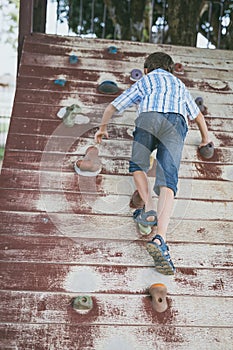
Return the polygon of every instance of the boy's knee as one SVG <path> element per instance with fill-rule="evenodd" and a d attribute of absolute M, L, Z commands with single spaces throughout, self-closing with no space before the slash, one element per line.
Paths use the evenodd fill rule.
<path fill-rule="evenodd" d="M 177 191 L 177 187 L 174 185 L 173 184 L 171 185 L 165 184 L 167 185 L 159 185 L 155 183 L 154 187 L 154 191 L 156 195 L 160 196 L 161 192 L 162 191 L 166 192 L 166 191 L 170 193 L 172 192 L 175 198 Z"/>

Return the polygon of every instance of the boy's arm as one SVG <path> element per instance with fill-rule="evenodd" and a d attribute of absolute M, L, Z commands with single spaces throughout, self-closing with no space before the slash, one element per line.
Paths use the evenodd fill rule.
<path fill-rule="evenodd" d="M 201 142 L 199 146 L 199 148 L 206 145 L 210 142 L 209 139 L 208 134 L 208 130 L 203 114 L 200 112 L 196 118 L 195 117 L 195 121 L 198 127 L 201 134 L 202 139 Z"/>
<path fill-rule="evenodd" d="M 95 134 L 95 142 L 100 143 L 101 143 L 103 137 L 104 135 L 107 139 L 108 137 L 107 126 L 113 114 L 116 112 L 116 108 L 110 103 L 106 108 L 103 114 L 103 115 L 99 129 Z"/>

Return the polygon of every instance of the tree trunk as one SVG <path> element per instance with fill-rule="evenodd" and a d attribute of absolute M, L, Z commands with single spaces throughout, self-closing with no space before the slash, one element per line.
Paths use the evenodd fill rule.
<path fill-rule="evenodd" d="M 203 4 L 203 0 L 182 0 L 184 1 L 176 0 L 168 0 L 167 17 L 169 27 L 168 32 L 168 37 L 170 42 L 174 45 L 188 46 L 195 47 L 197 38 L 198 26 L 199 17 L 201 8 Z"/>
<path fill-rule="evenodd" d="M 147 0 L 130 0 L 132 1 L 124 0 L 121 1 L 117 0 L 105 0 L 105 4 L 107 5 L 109 15 L 112 21 L 115 28 L 116 33 L 115 38 L 122 40 L 130 40 L 141 41 L 143 33 L 143 17 L 146 1 Z"/>
<path fill-rule="evenodd" d="M 38 32 L 45 33 L 46 23 L 46 14 L 47 4 L 47 0 L 34 0 L 33 3 L 34 8 L 33 15 L 33 32 Z"/>

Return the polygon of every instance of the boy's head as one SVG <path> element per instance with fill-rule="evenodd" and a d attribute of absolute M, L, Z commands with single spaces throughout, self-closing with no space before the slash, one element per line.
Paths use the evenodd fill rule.
<path fill-rule="evenodd" d="M 161 68 L 171 73 L 173 72 L 174 63 L 172 59 L 168 54 L 161 52 L 157 52 L 150 54 L 146 59 L 144 65 L 144 69 L 145 73 L 149 73 L 155 69 Z"/>

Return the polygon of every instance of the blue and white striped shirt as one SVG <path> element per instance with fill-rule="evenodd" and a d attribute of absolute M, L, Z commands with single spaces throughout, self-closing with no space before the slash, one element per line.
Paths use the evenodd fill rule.
<path fill-rule="evenodd" d="M 126 90 L 111 103 L 120 113 L 135 104 L 138 105 L 138 113 L 144 112 L 155 111 L 165 113 L 171 112 L 183 115 L 187 122 L 187 117 L 191 120 L 196 118 L 200 111 L 194 100 L 189 92 L 183 82 L 172 74 L 160 68 L 155 70 L 154 70 L 143 77 Z"/>

